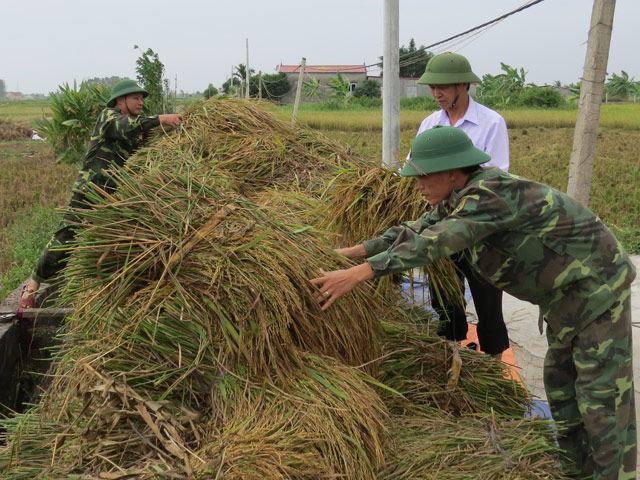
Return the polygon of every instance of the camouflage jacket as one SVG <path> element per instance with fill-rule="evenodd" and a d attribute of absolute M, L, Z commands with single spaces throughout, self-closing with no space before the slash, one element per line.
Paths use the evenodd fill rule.
<path fill-rule="evenodd" d="M 109 169 L 112 165 L 123 166 L 127 158 L 143 145 L 148 139 L 151 129 L 160 124 L 158 116 L 147 117 L 123 115 L 118 108 L 106 108 L 100 113 L 88 146 L 88 151 L 82 169 L 91 173 L 90 180 L 103 188 L 108 187 L 114 188 L 113 182 L 103 173 L 103 169 Z"/>
<path fill-rule="evenodd" d="M 569 341 L 585 326 L 612 306 L 635 277 L 635 269 L 627 254 L 611 232 L 589 209 L 562 193 L 548 186 L 503 172 L 495 168 L 482 168 L 470 176 L 465 187 L 452 193 L 450 197 L 415 221 L 391 228 L 380 237 L 364 242 L 368 261 L 377 276 L 384 275 L 432 263 L 455 252 L 463 252 L 476 272 L 492 284 L 516 297 L 540 306 L 541 313 L 561 342 Z"/>

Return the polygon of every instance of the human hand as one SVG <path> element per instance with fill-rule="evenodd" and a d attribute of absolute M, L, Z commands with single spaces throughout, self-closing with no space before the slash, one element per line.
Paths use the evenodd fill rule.
<path fill-rule="evenodd" d="M 320 272 L 322 276 L 310 280 L 312 284 L 318 286 L 318 292 L 313 296 L 321 305 L 322 310 L 326 310 L 341 296 L 349 292 L 359 284 L 374 277 L 373 271 L 368 263 L 364 263 L 347 269 L 327 272 L 321 269 Z"/>
<path fill-rule="evenodd" d="M 178 127 L 182 124 L 183 118 L 182 114 L 162 114 L 158 116 L 161 124 L 173 127 Z"/>

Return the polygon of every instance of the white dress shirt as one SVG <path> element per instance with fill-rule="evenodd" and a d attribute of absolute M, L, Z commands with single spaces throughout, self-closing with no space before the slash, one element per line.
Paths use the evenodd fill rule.
<path fill-rule="evenodd" d="M 509 164 L 509 139 L 505 120 L 501 115 L 485 106 L 476 102 L 469 95 L 469 105 L 463 117 L 456 122 L 453 126 L 461 129 L 468 135 L 475 147 L 490 155 L 492 159 L 482 166 L 496 166 L 508 172 Z M 440 110 L 430 115 L 424 119 L 419 128 L 417 134 L 431 128 L 436 125 L 452 126 L 446 110 Z"/>

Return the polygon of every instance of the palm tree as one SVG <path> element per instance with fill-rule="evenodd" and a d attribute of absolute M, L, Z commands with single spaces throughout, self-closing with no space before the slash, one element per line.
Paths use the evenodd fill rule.
<path fill-rule="evenodd" d="M 240 80 L 240 84 L 242 87 L 241 91 L 243 95 L 246 88 L 246 66 L 241 63 L 234 68 L 233 78 L 236 78 Z M 255 73 L 255 69 L 249 69 L 249 76 Z"/>

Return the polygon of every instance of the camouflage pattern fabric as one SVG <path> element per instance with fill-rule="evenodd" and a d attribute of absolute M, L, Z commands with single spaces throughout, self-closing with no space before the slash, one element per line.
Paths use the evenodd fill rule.
<path fill-rule="evenodd" d="M 577 478 L 587 478 L 597 480 L 635 480 L 636 464 L 636 427 L 633 377 L 630 290 L 626 290 L 618 301 L 609 310 L 592 322 L 568 344 L 560 342 L 551 329 L 547 327 L 547 339 L 549 346 L 545 359 L 544 372 L 545 390 L 554 419 L 563 423 L 558 437 L 559 444 L 567 453 L 566 463 L 569 470 Z"/>
<path fill-rule="evenodd" d="M 118 108 L 106 108 L 100 113 L 88 146 L 88 152 L 82 167 L 72 189 L 72 196 L 69 204 L 70 208 L 89 208 L 84 195 L 89 183 L 93 183 L 111 194 L 118 187 L 107 171 L 114 166 L 123 166 L 129 156 L 146 143 L 152 129 L 160 124 L 157 116 L 149 117 L 122 115 Z M 70 251 L 65 246 L 75 238 L 75 232 L 71 226 L 72 216 L 66 215 L 43 252 L 31 277 L 41 283 L 53 277 L 65 266 Z"/>
<path fill-rule="evenodd" d="M 617 338 L 616 327 L 631 321 L 623 316 L 623 304 L 636 271 L 627 254 L 608 228 L 586 207 L 551 187 L 491 168 L 481 168 L 470 175 L 466 185 L 417 220 L 389 229 L 380 237 L 364 242 L 368 261 L 376 277 L 430 264 L 441 258 L 462 252 L 476 272 L 492 284 L 518 298 L 538 305 L 548 325 L 551 346 L 564 345 L 572 355 L 556 359 L 552 352 L 547 359 L 545 381 L 552 391 L 558 386 L 554 373 L 572 363 L 579 372 L 596 359 L 591 375 L 613 378 L 621 364 L 631 365 L 630 331 L 626 333 L 628 344 L 620 348 L 614 345 L 615 360 L 607 360 L 611 353 L 607 338 Z M 626 459 L 636 456 L 634 419 L 616 417 L 619 399 L 633 392 L 632 377 L 627 377 L 623 370 L 624 385 L 616 384 L 617 388 L 601 391 L 598 383 L 591 385 L 584 373 L 577 374 L 576 390 L 569 389 L 566 396 L 578 403 L 586 431 L 591 434 L 591 424 L 607 417 L 611 423 L 605 428 L 607 437 L 625 437 L 625 465 L 631 466 Z M 587 440 L 594 459 L 612 456 L 595 434 Z M 570 451 L 583 450 L 569 434 L 563 446 Z M 590 395 L 600 396 L 597 417 L 589 406 Z M 606 467 L 607 472 L 622 469 L 619 458 Z M 559 407 L 553 412 L 559 422 L 568 416 Z M 593 340 L 592 329 L 606 342 L 601 344 Z M 632 396 L 626 400 L 627 408 L 634 403 Z M 630 472 L 619 478 L 635 478 Z"/>
<path fill-rule="evenodd" d="M 543 315 L 560 340 L 567 342 L 588 324 L 610 308 L 635 277 L 635 269 L 627 254 L 609 229 L 586 207 L 551 187 L 492 168 L 480 168 L 469 177 L 467 185 L 418 219 L 390 229 L 378 238 L 364 242 L 368 261 L 377 277 L 429 264 L 462 251 L 474 270 L 490 283 L 516 297 L 540 306 Z"/>

